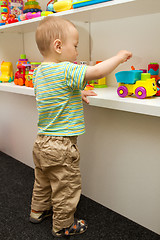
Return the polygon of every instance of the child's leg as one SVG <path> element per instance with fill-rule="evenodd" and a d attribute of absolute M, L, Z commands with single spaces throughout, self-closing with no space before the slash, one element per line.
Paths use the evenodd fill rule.
<path fill-rule="evenodd" d="M 53 169 L 54 175 L 52 175 L 52 170 L 49 175 L 51 183 L 52 191 L 53 214 L 53 231 L 56 232 L 64 228 L 66 228 L 70 226 L 74 223 L 74 214 L 76 210 L 77 205 L 79 201 L 81 193 L 81 179 L 80 170 L 79 166 L 80 156 L 76 143 L 76 138 L 71 137 L 73 138 L 69 138 L 68 147 L 65 156 L 65 160 L 62 166 L 57 166 L 55 172 Z"/>
<path fill-rule="evenodd" d="M 53 218 L 53 231 L 56 232 L 64 228 L 66 228 L 72 225 L 74 221 L 74 214 L 81 195 L 81 179 L 79 165 L 80 155 L 76 144 L 77 140 L 77 137 L 46 137 L 46 141 L 44 137 L 44 142 L 43 147 L 46 151 L 41 150 L 41 159 L 43 155 L 43 168 L 44 174 L 46 174 L 50 180 L 52 191 Z"/>
<path fill-rule="evenodd" d="M 35 165 L 35 179 L 32 197 L 32 200 L 31 209 L 35 211 L 41 211 L 50 210 L 51 208 L 51 190 L 50 181 L 46 175 L 45 175 L 41 166 L 40 154 L 40 150 L 38 145 L 35 143 L 33 150 L 33 158 Z"/>

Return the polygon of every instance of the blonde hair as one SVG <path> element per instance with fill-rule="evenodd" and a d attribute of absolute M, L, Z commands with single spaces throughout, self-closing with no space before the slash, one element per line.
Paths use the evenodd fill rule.
<path fill-rule="evenodd" d="M 49 17 L 46 17 L 42 20 L 40 22 L 37 28 L 36 33 L 36 42 L 39 50 L 42 55 L 45 56 L 49 53 L 50 49 L 50 45 L 54 40 L 59 39 L 64 43 L 69 29 L 69 26 L 73 26 L 76 28 L 74 24 L 67 20 L 59 17 L 51 16 L 47 16 Z"/>

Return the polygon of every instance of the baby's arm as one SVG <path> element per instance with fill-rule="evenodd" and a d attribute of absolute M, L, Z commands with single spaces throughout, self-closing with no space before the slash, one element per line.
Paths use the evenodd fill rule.
<path fill-rule="evenodd" d="M 88 81 L 97 79 L 102 78 L 109 74 L 110 73 L 120 64 L 126 61 L 132 57 L 132 53 L 128 51 L 124 50 L 121 50 L 117 55 L 100 63 L 93 66 L 88 66 L 85 75 L 85 81 L 88 82 Z"/>

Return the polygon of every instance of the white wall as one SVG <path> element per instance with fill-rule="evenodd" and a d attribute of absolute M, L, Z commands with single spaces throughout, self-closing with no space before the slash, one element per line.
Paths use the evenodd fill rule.
<path fill-rule="evenodd" d="M 32 167 L 34 167 L 32 156 L 32 152 L 33 144 L 37 134 L 37 125 L 38 113 L 37 113 L 35 97 L 22 95 L 23 94 L 17 94 L 4 92 L 0 91 L 0 110 L 1 114 L 0 121 L 0 151 L 1 151 L 26 164 Z"/>
<path fill-rule="evenodd" d="M 14 70 L 15 72 L 16 68 L 16 63 L 20 57 L 20 53 L 21 55 L 23 52 L 23 35 L 19 33 L 11 33 L 13 34 L 7 33 L 0 33 L 0 65 L 2 61 L 8 62 L 12 62 Z M 1 71 L 0 74 L 1 76 Z M 17 47 L 18 45 L 18 49 Z"/>
<path fill-rule="evenodd" d="M 138 114 L 130 113 L 102 108 L 87 106 L 85 105 L 86 134 L 78 138 L 81 155 L 81 165 L 83 193 L 90 198 L 148 228 L 160 234 L 160 206 L 159 202 L 160 196 L 160 178 L 159 171 L 160 167 L 159 154 L 159 144 L 160 128 L 158 128 L 159 124 L 159 118 Z"/>
<path fill-rule="evenodd" d="M 118 51 L 122 49 L 126 49 L 132 51 L 133 55 L 132 59 L 126 63 L 119 66 L 108 78 L 107 84 L 113 86 L 118 86 L 114 77 L 115 72 L 122 70 L 131 70 L 132 65 L 137 69 L 143 68 L 147 69 L 149 62 L 158 62 L 160 65 L 160 46 L 159 42 L 160 34 L 159 30 L 160 14 L 152 14 L 150 15 L 133 17 L 106 21 L 106 22 L 91 23 L 91 25 L 92 52 L 91 56 L 92 60 L 104 60 L 115 55 Z"/>

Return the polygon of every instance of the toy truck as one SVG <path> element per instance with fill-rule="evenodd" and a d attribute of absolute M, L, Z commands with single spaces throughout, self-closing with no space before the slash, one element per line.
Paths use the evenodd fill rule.
<path fill-rule="evenodd" d="M 25 85 L 25 71 L 26 67 L 23 65 L 17 65 L 17 70 L 15 74 L 14 82 L 16 85 L 20 85 L 21 86 Z"/>
<path fill-rule="evenodd" d="M 33 70 L 31 70 L 31 64 L 25 64 L 21 65 L 17 65 L 17 70 L 15 74 L 14 84 L 15 83 L 17 85 L 23 86 L 24 85 L 28 87 L 33 87 L 32 79 L 33 75 Z"/>
<path fill-rule="evenodd" d="M 14 80 L 13 71 L 13 67 L 11 62 L 4 62 L 4 60 L 1 64 L 1 71 L 2 75 L 0 77 L 0 82 L 12 82 Z"/>
<path fill-rule="evenodd" d="M 115 74 L 116 79 L 119 84 L 119 86 L 117 90 L 117 94 L 121 97 L 124 97 L 129 96 L 133 94 L 135 94 L 137 98 L 142 99 L 156 95 L 157 91 L 156 83 L 155 78 L 151 78 L 151 76 L 148 72 L 147 74 L 142 72 L 141 70 L 131 70 L 129 71 L 121 71 Z"/>

